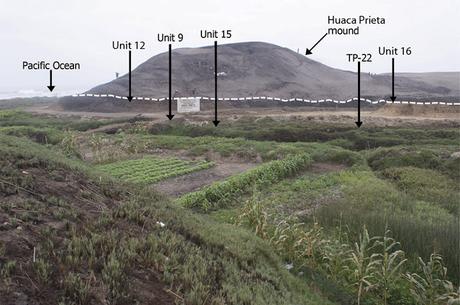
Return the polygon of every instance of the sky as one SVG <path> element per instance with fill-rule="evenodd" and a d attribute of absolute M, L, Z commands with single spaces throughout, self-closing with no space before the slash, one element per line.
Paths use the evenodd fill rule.
<path fill-rule="evenodd" d="M 49 73 L 45 71 L 28 71 L 22 69 L 22 61 L 61 61 L 78 62 L 82 65 L 80 71 L 54 71 L 53 82 L 56 87 L 55 95 L 81 92 L 113 79 L 116 71 L 123 75 L 128 69 L 126 51 L 112 50 L 112 40 L 146 41 L 146 49 L 133 51 L 133 68 L 156 54 L 167 51 L 168 45 L 157 41 L 157 33 L 183 33 L 185 39 L 180 43 L 174 43 L 173 47 L 198 47 L 212 44 L 215 39 L 201 39 L 200 30 L 232 30 L 232 39 L 218 39 L 219 44 L 250 41 L 262 41 L 305 52 L 305 48 L 313 46 L 330 27 L 327 22 L 328 16 L 343 17 L 373 16 L 386 18 L 386 25 L 362 25 L 358 36 L 328 36 L 316 46 L 310 58 L 336 68 L 356 71 L 356 63 L 347 62 L 346 53 L 373 53 L 373 63 L 362 63 L 362 71 L 376 73 L 391 72 L 391 57 L 377 56 L 378 46 L 412 47 L 412 56 L 396 56 L 396 72 L 460 71 L 460 0 L 414 1 L 388 0 L 357 0 L 353 1 L 335 0 L 308 1 L 304 0 L 236 0 L 231 1 L 201 0 L 133 0 L 129 1 L 99 0 L 40 0 L 0 0 L 1 76 L 0 92 L 20 92 L 25 95 L 44 91 L 49 83 Z"/>

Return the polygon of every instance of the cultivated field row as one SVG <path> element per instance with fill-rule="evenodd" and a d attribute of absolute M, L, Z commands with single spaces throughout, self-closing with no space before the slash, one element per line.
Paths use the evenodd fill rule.
<path fill-rule="evenodd" d="M 98 169 L 122 180 L 137 183 L 154 183 L 168 178 L 188 174 L 192 172 L 206 169 L 211 167 L 215 164 L 206 161 L 194 162 L 172 158 L 163 159 L 154 157 L 144 157 L 146 158 L 121 161 L 97 166 Z"/>

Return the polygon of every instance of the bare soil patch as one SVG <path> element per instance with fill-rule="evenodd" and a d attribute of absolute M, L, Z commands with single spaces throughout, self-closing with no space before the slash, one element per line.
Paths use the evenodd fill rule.
<path fill-rule="evenodd" d="M 392 105 L 388 104 L 383 106 L 376 111 L 376 115 L 377 114 L 389 116 L 407 116 L 425 118 L 454 118 L 460 119 L 460 106 L 430 105 Z"/>
<path fill-rule="evenodd" d="M 345 165 L 341 164 L 333 163 L 329 163 L 317 162 L 312 164 L 308 171 L 311 172 L 315 174 L 320 174 L 332 172 L 338 172 L 343 170 L 347 167 Z"/>
<path fill-rule="evenodd" d="M 212 168 L 205 170 L 165 180 L 154 185 L 153 187 L 158 191 L 172 197 L 178 197 L 184 194 L 198 190 L 205 186 L 224 179 L 228 177 L 245 171 L 256 166 L 256 163 L 221 162 L 221 161 Z"/>

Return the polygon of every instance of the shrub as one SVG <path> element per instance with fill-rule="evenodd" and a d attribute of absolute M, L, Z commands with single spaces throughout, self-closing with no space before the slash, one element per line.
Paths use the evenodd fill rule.
<path fill-rule="evenodd" d="M 385 234 L 378 242 L 379 248 L 381 248 L 380 253 L 377 253 L 379 261 L 380 262 L 376 271 L 376 278 L 378 287 L 384 303 L 384 305 L 387 305 L 391 296 L 392 284 L 399 279 L 402 268 L 407 259 L 404 259 L 404 251 L 396 249 L 399 247 L 399 243 L 389 236 L 389 230 L 385 230 Z"/>
<path fill-rule="evenodd" d="M 8 279 L 12 274 L 16 268 L 16 261 L 12 260 L 8 260 L 10 261 L 6 261 L 4 264 L 0 264 L 0 277 L 5 278 L 3 279 Z"/>
<path fill-rule="evenodd" d="M 127 296 L 127 288 L 126 273 L 124 269 L 124 265 L 120 259 L 119 259 L 114 251 L 108 256 L 103 268 L 102 273 L 102 278 L 105 284 L 107 285 L 110 298 L 113 304 L 118 302 Z"/>
<path fill-rule="evenodd" d="M 52 128 L 40 128 L 28 126 L 13 126 L 9 127 L 1 127 L 0 132 L 4 134 L 19 137 L 26 137 L 40 144 L 53 144 L 51 145 L 59 144 L 64 137 L 62 132 L 56 129 Z"/>
<path fill-rule="evenodd" d="M 77 304 L 87 304 L 89 299 L 90 293 L 91 285 L 90 281 L 86 280 L 86 281 L 82 279 L 80 275 L 71 272 L 66 275 L 64 282 L 64 292 L 66 297 Z"/>
<path fill-rule="evenodd" d="M 256 235 L 262 238 L 266 238 L 268 233 L 267 230 L 268 223 L 267 222 L 268 214 L 263 210 L 263 206 L 260 200 L 258 200 L 256 192 L 253 192 L 253 196 L 246 201 L 241 213 L 238 217 L 237 224 L 240 225 L 243 223 L 247 224 L 251 229 L 253 229 Z"/>
<path fill-rule="evenodd" d="M 455 214 L 458 214 L 460 195 L 458 191 L 458 187 L 454 181 L 443 175 L 433 170 L 417 168 L 415 167 L 400 167 L 398 168 L 390 168 L 386 169 L 381 172 L 384 178 L 388 179 L 394 183 L 402 190 L 417 199 L 430 202 L 437 204 Z"/>
<path fill-rule="evenodd" d="M 438 305 L 445 304 L 450 299 L 456 301 L 451 297 L 454 297 L 453 285 L 447 279 L 447 268 L 444 267 L 442 257 L 435 253 L 430 256 L 428 263 L 419 257 L 419 273 L 407 273 L 407 278 L 411 284 L 411 293 L 419 305 Z M 454 304 L 451 301 L 450 304 Z"/>
<path fill-rule="evenodd" d="M 51 268 L 51 264 L 43 259 L 39 257 L 33 264 L 35 272 L 37 276 L 42 284 L 48 284 L 51 278 L 52 269 Z"/>
<path fill-rule="evenodd" d="M 364 227 L 362 234 L 360 234 L 359 241 L 354 244 L 350 253 L 350 257 L 347 259 L 348 265 L 348 282 L 356 289 L 357 299 L 357 304 L 360 305 L 364 293 L 375 287 L 376 283 L 377 270 L 380 263 L 378 255 L 374 250 L 377 245 L 377 237 L 370 237 L 366 228 Z"/>

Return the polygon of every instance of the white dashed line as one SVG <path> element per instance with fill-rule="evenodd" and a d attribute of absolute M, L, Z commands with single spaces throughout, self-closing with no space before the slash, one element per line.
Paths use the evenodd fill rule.
<path fill-rule="evenodd" d="M 328 102 L 338 104 L 346 104 L 359 99 L 355 97 L 355 98 L 344 100 L 324 99 L 314 100 L 299 98 L 292 98 L 286 99 L 277 97 L 265 96 L 258 96 L 254 97 L 232 97 L 218 98 L 218 101 L 261 101 L 265 100 L 274 101 L 280 101 L 285 103 L 290 102 L 300 102 L 314 104 Z M 460 106 L 460 102 L 439 102 L 435 101 L 431 102 L 402 101 L 394 101 L 381 99 L 373 101 L 369 99 L 361 98 L 361 101 L 371 104 L 387 103 L 388 104 L 399 104 L 422 105 L 437 105 L 456 106 Z M 123 100 L 127 100 L 127 96 L 122 96 L 111 94 L 99 94 L 85 93 L 83 94 L 75 94 L 71 96 L 74 97 L 111 98 Z M 141 100 L 157 102 L 167 101 L 169 99 L 165 97 L 158 98 L 150 97 L 133 97 L 133 100 L 137 101 Z M 214 97 L 180 97 L 180 99 L 199 99 L 205 101 L 214 101 Z M 179 98 L 175 96 L 174 100 L 178 100 Z"/>

